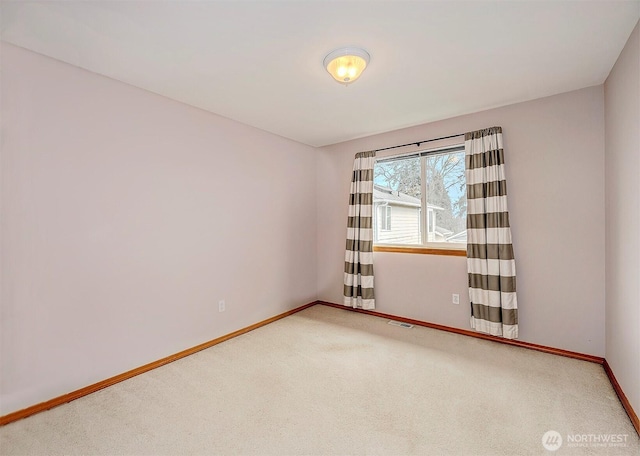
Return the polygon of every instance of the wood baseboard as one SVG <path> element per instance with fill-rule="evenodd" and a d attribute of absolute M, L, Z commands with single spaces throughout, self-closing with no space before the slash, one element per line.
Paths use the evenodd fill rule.
<path fill-rule="evenodd" d="M 154 369 L 213 346 L 318 304 L 395 320 L 421 326 L 520 347 L 595 363 L 602 365 L 614 389 L 630 419 L 636 431 L 640 436 L 640 421 L 619 384 L 610 366 L 604 358 L 594 356 L 516 340 L 510 340 L 475 332 L 378 312 L 352 308 L 337 304 L 323 301 L 315 301 L 220 337 L 113 377 L 52 399 L 0 417 L 0 427 L 7 424 L 50 409 L 82 397 Z"/>
<path fill-rule="evenodd" d="M 50 409 L 69 402 L 136 376 L 198 352 L 283 318 L 315 305 L 319 302 L 315 301 L 301 306 L 257 323 L 204 343 L 134 369 L 88 386 L 38 404 L 8 414 L 0 417 L 0 427 L 4 425 Z"/>
<path fill-rule="evenodd" d="M 566 357 L 596 363 L 602 365 L 622 405 L 629 417 L 638 435 L 640 435 L 640 422 L 634 410 L 616 379 L 610 367 L 605 358 L 536 344 L 515 340 L 511 340 L 472 331 L 412 319 L 368 310 L 356 309 L 342 305 L 323 301 L 318 301 L 318 303 L 324 305 L 340 309 L 362 313 L 430 328 L 497 342 Z"/>
<path fill-rule="evenodd" d="M 320 304 L 341 309 L 363 313 L 384 318 L 387 318 L 416 325 L 473 337 L 497 342 L 510 345 L 572 358 L 596 363 L 602 365 L 604 362 L 604 358 L 536 344 L 494 336 L 482 333 L 421 321 L 399 316 L 372 311 L 353 308 L 329 302 L 319 301 Z"/>
<path fill-rule="evenodd" d="M 640 421 L 638 417 L 619 384 L 610 366 L 605 359 L 603 366 L 606 373 L 620 401 L 628 415 L 638 435 L 640 435 Z"/>

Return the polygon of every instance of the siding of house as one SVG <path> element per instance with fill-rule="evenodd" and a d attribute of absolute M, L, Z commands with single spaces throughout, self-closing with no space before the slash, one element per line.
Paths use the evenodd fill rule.
<path fill-rule="evenodd" d="M 387 243 L 398 244 L 420 244 L 420 233 L 419 208 L 407 206 L 393 205 L 389 205 L 392 207 L 391 218 L 391 230 L 378 230 L 378 235 L 377 242 L 383 244 Z"/>

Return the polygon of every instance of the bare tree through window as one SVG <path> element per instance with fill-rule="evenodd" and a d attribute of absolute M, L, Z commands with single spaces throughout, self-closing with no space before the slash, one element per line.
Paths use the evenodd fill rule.
<path fill-rule="evenodd" d="M 387 221 L 375 223 L 376 243 L 418 244 L 435 242 L 458 243 L 466 244 L 466 184 L 464 158 L 464 151 L 459 147 L 452 150 L 395 158 L 388 160 L 381 159 L 376 165 L 374 179 L 374 204 L 377 208 L 388 207 L 397 207 L 396 212 L 398 219 L 389 222 L 398 232 L 393 234 L 393 228 L 380 235 L 380 226 L 388 227 Z M 379 217 L 383 212 L 376 210 L 374 217 Z"/>

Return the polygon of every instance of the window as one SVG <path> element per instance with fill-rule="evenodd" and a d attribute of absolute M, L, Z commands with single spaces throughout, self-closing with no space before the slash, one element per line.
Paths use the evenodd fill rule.
<path fill-rule="evenodd" d="M 435 233 L 435 218 L 434 209 L 432 208 L 428 208 L 427 215 L 428 213 L 427 226 L 427 231 L 428 235 Z"/>
<path fill-rule="evenodd" d="M 374 240 L 377 245 L 400 245 L 452 249 L 464 249 L 466 245 L 466 186 L 464 145 L 396 157 L 378 159 L 374 173 Z"/>
<path fill-rule="evenodd" d="M 391 231 L 391 216 L 392 218 L 391 212 L 392 208 L 388 205 L 380 205 L 378 208 L 378 220 L 380 220 L 380 231 Z"/>

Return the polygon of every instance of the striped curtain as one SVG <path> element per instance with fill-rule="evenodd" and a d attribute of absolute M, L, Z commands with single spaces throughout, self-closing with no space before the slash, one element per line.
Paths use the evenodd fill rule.
<path fill-rule="evenodd" d="M 467 191 L 467 263 L 471 309 L 471 327 L 477 331 L 512 339 L 518 338 L 518 325 L 515 264 L 509 220 L 504 164 L 504 156 L 501 126 L 465 133 L 465 156 Z"/>
<path fill-rule="evenodd" d="M 355 308 L 370 309 L 375 309 L 373 277 L 373 227 L 372 223 L 373 209 L 373 178 L 376 152 L 372 151 L 356 154 L 354 163 L 350 193 L 346 245 L 344 281 L 344 305 Z"/>

